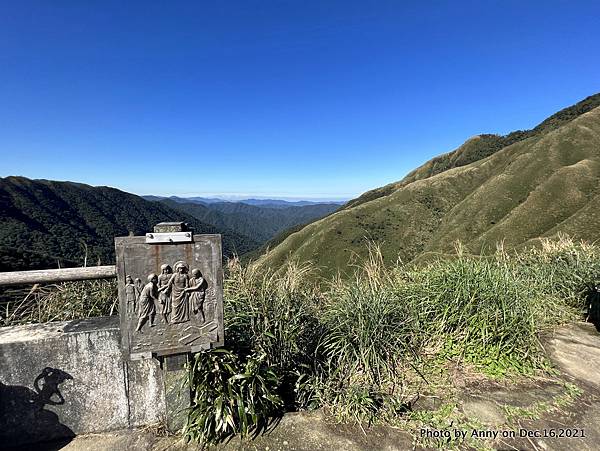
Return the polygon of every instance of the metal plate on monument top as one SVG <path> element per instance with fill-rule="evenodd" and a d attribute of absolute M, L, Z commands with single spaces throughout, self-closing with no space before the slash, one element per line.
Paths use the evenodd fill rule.
<path fill-rule="evenodd" d="M 132 358 L 144 358 L 197 351 L 223 345 L 224 330 L 223 323 L 223 281 L 221 236 L 210 234 L 193 235 L 182 223 L 162 223 L 155 226 L 154 232 L 143 236 L 115 237 L 122 346 L 126 353 Z"/>

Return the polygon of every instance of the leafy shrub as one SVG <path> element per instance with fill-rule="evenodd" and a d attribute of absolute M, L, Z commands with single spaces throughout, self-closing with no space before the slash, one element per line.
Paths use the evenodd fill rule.
<path fill-rule="evenodd" d="M 255 354 L 242 358 L 225 349 L 216 349 L 207 352 L 196 354 L 190 373 L 190 384 L 194 389 L 192 404 L 184 433 L 187 438 L 207 444 L 214 444 L 229 436 L 240 433 L 243 437 L 252 432 L 258 432 L 266 427 L 273 416 L 281 412 L 282 401 L 277 392 L 279 384 L 278 376 L 267 366 L 265 354 Z"/>

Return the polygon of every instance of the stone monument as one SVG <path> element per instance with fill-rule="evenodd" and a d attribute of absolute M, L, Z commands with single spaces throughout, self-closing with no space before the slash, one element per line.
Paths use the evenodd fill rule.
<path fill-rule="evenodd" d="M 223 323 L 223 282 L 221 236 L 205 234 L 196 235 L 183 223 L 161 223 L 154 226 L 154 231 L 143 236 L 115 237 L 122 345 L 124 352 L 132 359 L 139 359 L 195 352 L 223 345 L 224 328 Z"/>
<path fill-rule="evenodd" d="M 156 358 L 160 361 L 165 385 L 165 400 L 167 428 L 174 433 L 184 427 L 191 399 L 189 389 L 183 389 L 181 382 L 186 376 L 185 364 L 189 361 L 190 354 L 223 345 L 224 339 L 223 308 L 223 281 L 221 236 L 214 234 L 194 234 L 184 223 L 166 222 L 155 225 L 154 231 L 143 236 L 115 237 L 120 317 L 121 346 L 127 359 L 136 360 Z"/>

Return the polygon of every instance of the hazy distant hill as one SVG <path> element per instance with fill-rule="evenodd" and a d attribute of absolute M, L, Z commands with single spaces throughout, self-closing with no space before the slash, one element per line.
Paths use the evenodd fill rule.
<path fill-rule="evenodd" d="M 335 211 L 340 207 L 340 203 L 331 203 L 293 202 L 269 200 L 265 204 L 253 205 L 246 203 L 248 201 L 232 202 L 213 202 L 207 205 L 201 201 L 190 202 L 189 199 L 173 197 L 167 198 L 161 198 L 144 196 L 153 200 L 157 200 L 173 209 L 184 212 L 207 224 L 211 224 L 218 228 L 226 228 L 250 237 L 258 242 L 262 243 L 289 228 L 308 223 L 316 219 L 321 218 Z"/>
<path fill-rule="evenodd" d="M 347 204 L 343 209 L 292 234 L 261 259 L 262 263 L 276 268 L 288 259 L 312 260 L 330 272 L 345 268 L 353 255 L 365 253 L 365 238 L 383 243 L 384 257 L 391 262 L 400 256 L 405 262 L 433 253 L 445 253 L 451 251 L 456 240 L 461 240 L 472 253 L 491 252 L 499 241 L 504 241 L 506 247 L 515 247 L 534 242 L 536 238 L 564 232 L 576 237 L 593 241 L 600 238 L 598 223 L 600 216 L 600 95 L 595 95 L 554 115 L 532 130 L 502 137 L 485 135 L 471 139 L 455 151 L 429 161 L 399 182 L 368 192 Z"/>
<path fill-rule="evenodd" d="M 306 200 L 298 201 L 288 201 L 276 199 L 245 199 L 238 202 L 250 205 L 267 207 L 274 208 L 282 208 L 307 206 L 326 205 L 330 205 L 338 207 L 346 202 L 341 201 L 304 201 Z"/>
<path fill-rule="evenodd" d="M 0 271 L 49 267 L 56 267 L 58 259 L 64 264 L 82 264 L 87 245 L 88 264 L 108 264 L 114 261 L 114 237 L 132 234 L 139 235 L 151 230 L 154 224 L 163 221 L 185 221 L 199 233 L 223 233 L 224 253 L 229 254 L 235 253 L 242 254 L 258 247 L 259 243 L 246 236 L 202 222 L 193 216 L 160 203 L 147 201 L 138 196 L 107 187 L 95 187 L 77 183 L 27 179 L 22 177 L 8 177 L 0 179 Z"/>
<path fill-rule="evenodd" d="M 238 203 L 263 207 L 272 208 L 281 208 L 317 205 L 329 205 L 338 206 L 343 205 L 346 201 L 309 201 L 305 200 L 295 201 L 290 201 L 279 199 L 248 199 L 232 200 L 215 198 L 195 197 L 188 197 L 184 198 L 175 196 L 164 197 L 166 196 L 144 195 L 143 198 L 147 200 L 157 201 L 167 199 L 182 203 L 198 203 L 206 205 L 209 205 L 217 203 Z"/>

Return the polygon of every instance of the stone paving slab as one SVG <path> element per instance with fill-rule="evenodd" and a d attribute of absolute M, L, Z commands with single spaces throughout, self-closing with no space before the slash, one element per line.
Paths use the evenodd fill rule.
<path fill-rule="evenodd" d="M 581 395 L 571 404 L 554 408 L 551 403 L 557 403 L 565 394 L 565 385 L 553 380 L 538 381 L 512 386 L 490 383 L 467 387 L 460 396 L 464 413 L 481 421 L 490 430 L 505 430 L 511 428 L 516 431 L 517 437 L 497 440 L 494 444 L 495 449 L 519 450 L 578 451 L 595 451 L 600 449 L 600 335 L 593 325 L 588 323 L 578 323 L 560 328 L 544 340 L 544 345 L 551 360 L 561 374 L 561 379 L 572 384 L 581 390 Z M 508 420 L 504 406 L 520 409 L 522 418 L 513 419 L 512 424 Z M 543 407 L 539 413 L 535 414 L 535 407 L 542 405 L 550 406 L 549 408 Z M 535 418 L 527 418 L 528 413 Z M 558 437 L 561 433 L 566 437 Z M 565 435 L 578 435 L 569 437 Z"/>

